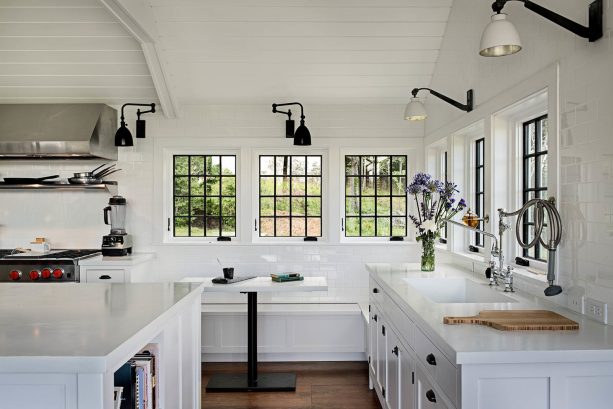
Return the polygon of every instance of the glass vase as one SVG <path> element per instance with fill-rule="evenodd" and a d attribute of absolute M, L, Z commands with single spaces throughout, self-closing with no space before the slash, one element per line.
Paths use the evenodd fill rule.
<path fill-rule="evenodd" d="M 427 237 L 421 239 L 422 246 L 421 267 L 421 271 L 431 272 L 435 270 L 435 239 L 432 237 Z"/>

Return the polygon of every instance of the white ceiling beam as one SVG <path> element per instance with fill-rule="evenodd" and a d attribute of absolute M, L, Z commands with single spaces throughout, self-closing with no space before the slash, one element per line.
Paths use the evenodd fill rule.
<path fill-rule="evenodd" d="M 135 0 L 99 0 L 135 38 L 140 44 L 144 54 L 158 97 L 164 115 L 169 118 L 174 118 L 178 116 L 179 112 L 179 108 L 177 103 L 170 88 L 166 71 L 162 63 L 156 41 L 158 37 L 153 14 L 150 8 L 145 5 L 143 1 Z"/>

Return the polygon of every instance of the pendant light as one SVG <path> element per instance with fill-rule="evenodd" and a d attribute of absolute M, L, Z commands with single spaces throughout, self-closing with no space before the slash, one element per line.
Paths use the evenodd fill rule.
<path fill-rule="evenodd" d="M 305 125 L 304 109 L 302 104 L 298 102 L 291 102 L 293 103 L 272 104 L 272 113 L 281 113 L 289 116 L 287 121 L 286 119 L 286 138 L 293 138 L 294 140 L 293 144 L 296 146 L 311 146 L 311 137 L 310 132 Z M 291 110 L 286 111 L 288 112 L 278 110 L 277 107 L 284 106 L 289 106 L 292 105 L 296 105 L 300 106 L 301 113 L 301 117 L 300 124 L 294 132 L 294 122 L 291 118 Z"/>
<path fill-rule="evenodd" d="M 406 107 L 404 115 L 405 120 L 414 121 L 420 121 L 425 120 L 428 116 L 424 105 L 417 97 L 418 92 L 422 90 L 427 90 L 431 94 L 463 111 L 470 112 L 473 110 L 473 90 L 471 89 L 467 91 L 467 101 L 465 105 L 448 97 L 447 96 L 429 88 L 415 88 L 411 91 L 412 97 Z"/>
<path fill-rule="evenodd" d="M 507 15 L 501 12 L 507 2 L 513 0 L 496 0 L 492 5 L 492 9 L 494 13 L 491 18 L 491 22 L 487 25 L 482 34 L 479 54 L 486 57 L 496 57 L 510 55 L 519 52 L 522 48 L 520 37 L 518 32 L 514 25 L 507 19 Z M 603 36 L 603 0 L 596 0 L 589 5 L 589 25 L 586 27 L 537 4 L 529 0 L 515 0 L 523 3 L 526 8 L 534 12 L 581 37 L 586 38 L 591 42 L 598 40 Z"/>
<path fill-rule="evenodd" d="M 155 113 L 155 103 L 147 104 L 131 103 L 127 103 L 121 106 L 121 118 L 120 126 L 115 135 L 115 146 L 122 147 L 128 147 L 134 145 L 132 134 L 129 130 L 125 121 L 124 108 L 127 106 L 149 107 L 150 109 L 145 111 L 137 110 L 136 133 L 136 138 L 145 138 L 146 134 L 146 122 L 139 117 L 143 114 L 150 113 Z"/>

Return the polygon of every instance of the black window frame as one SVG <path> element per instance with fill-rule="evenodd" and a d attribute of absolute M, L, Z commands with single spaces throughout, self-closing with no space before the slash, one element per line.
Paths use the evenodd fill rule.
<path fill-rule="evenodd" d="M 542 123 L 547 120 L 549 115 L 545 114 L 522 123 L 522 203 L 525 204 L 530 199 L 530 195 L 533 194 L 535 198 L 543 196 L 543 192 L 546 193 L 548 189 L 547 181 L 541 181 L 541 170 L 542 158 L 548 155 L 548 145 L 546 150 L 541 150 Z M 526 258 L 542 262 L 548 261 L 541 256 L 547 253 L 539 241 L 534 248 L 534 257 L 530 256 L 529 249 L 522 249 L 522 255 Z M 524 242 L 527 242 L 529 236 L 530 228 L 534 229 L 534 221 L 524 217 L 523 220 L 522 233 Z M 529 178 L 529 165 L 532 158 L 535 160 L 535 186 L 531 188 Z M 535 133 L 535 143 L 534 152 L 530 154 L 530 136 L 529 131 L 530 125 L 534 125 Z"/>
<path fill-rule="evenodd" d="M 475 190 L 474 194 L 475 204 L 475 213 L 480 218 L 484 218 L 485 199 L 484 201 L 485 185 L 484 181 L 485 173 L 485 137 L 480 138 L 475 140 L 475 151 L 474 176 Z M 475 246 L 482 248 L 484 247 L 484 235 L 480 233 L 474 233 L 474 240 Z M 483 230 L 483 222 L 479 220 L 477 228 Z M 480 190 L 480 186 L 483 186 L 483 190 Z"/>
<path fill-rule="evenodd" d="M 259 222 L 258 235 L 261 238 L 270 239 L 319 238 L 323 237 L 323 164 L 323 155 L 319 154 L 260 154 L 258 157 L 258 224 Z M 304 216 L 292 216 L 292 198 L 302 198 L 303 196 L 305 200 L 305 212 Z M 294 195 L 292 191 L 292 181 L 293 177 L 305 177 L 305 195 Z M 289 216 L 279 216 L 276 214 L 277 198 L 282 198 L 289 197 Z M 276 177 L 289 177 L 289 195 L 277 195 Z M 293 158 L 305 158 L 305 171 L 304 175 L 292 175 L 292 162 Z M 304 218 L 305 226 L 305 235 L 292 235 L 292 218 Z M 277 235 L 277 218 L 289 218 L 289 236 L 281 236 Z M 273 190 L 273 195 L 262 195 L 262 186 L 261 177 L 274 177 Z M 262 198 L 273 198 L 273 216 L 261 216 L 262 202 Z M 272 175 L 268 174 L 262 174 L 262 157 L 274 157 L 274 170 Z M 289 173 L 285 175 L 277 173 L 276 165 L 278 157 L 288 157 L 288 169 Z M 319 158 L 320 162 L 320 171 L 318 175 L 308 174 L 308 158 Z M 319 198 L 319 216 L 308 215 L 308 198 Z M 318 236 L 308 236 L 308 219 L 314 219 L 319 218 L 319 223 L 320 229 Z M 308 194 L 308 178 L 315 178 L 319 178 L 319 195 Z M 262 235 L 262 219 L 273 219 L 273 235 Z"/>
<path fill-rule="evenodd" d="M 173 209 L 172 230 L 173 238 L 228 238 L 237 237 L 238 224 L 237 209 L 237 155 L 233 154 L 173 154 L 172 161 L 173 186 L 172 205 Z M 219 177 L 219 194 L 212 195 L 206 194 L 206 183 L 207 177 Z M 205 182 L 202 195 L 192 195 L 191 182 L 193 177 L 204 178 Z M 219 215 L 207 215 L 207 198 L 219 198 Z M 204 214 L 201 216 L 192 215 L 192 198 L 203 198 L 204 208 Z M 207 158 L 218 157 L 220 169 L 219 174 L 207 174 Z M 219 218 L 219 235 L 207 235 L 207 227 L 206 223 L 208 218 L 212 219 Z M 230 157 L 234 158 L 234 175 L 223 175 L 223 157 Z M 223 177 L 229 177 L 234 178 L 234 195 L 223 195 Z M 192 219 L 202 217 L 204 220 L 203 235 L 192 235 Z M 177 198 L 187 198 L 188 202 L 188 216 L 177 215 Z M 234 215 L 223 215 L 223 198 L 234 198 Z M 203 158 L 204 163 L 203 174 L 196 174 L 192 173 L 192 159 L 196 157 Z M 176 174 L 177 162 L 178 157 L 188 157 L 188 162 L 187 167 L 188 171 L 187 174 Z M 223 218 L 230 218 L 234 219 L 234 235 L 223 234 Z M 187 219 L 188 236 L 177 236 L 177 219 Z M 177 195 L 177 178 L 187 178 L 187 195 Z"/>
<path fill-rule="evenodd" d="M 344 218 L 344 237 L 348 239 L 370 239 L 400 237 L 404 238 L 408 236 L 408 198 L 406 192 L 406 188 L 408 181 L 408 155 L 400 154 L 373 154 L 369 155 L 359 154 L 345 154 L 343 163 L 344 173 L 344 184 L 343 188 L 344 192 L 343 210 Z M 390 190 L 389 194 L 378 194 L 377 181 L 378 176 L 390 176 Z M 377 209 L 378 198 L 390 198 L 390 211 L 389 216 L 378 216 Z M 362 197 L 374 198 L 374 215 L 362 215 L 361 211 L 362 203 Z M 375 181 L 374 191 L 373 195 L 366 195 L 362 194 L 362 182 L 364 177 L 373 177 Z M 374 218 L 374 235 L 370 236 L 362 235 L 362 218 Z M 374 173 L 367 175 L 362 175 L 362 160 L 367 157 L 375 157 Z M 353 215 L 347 216 L 347 202 L 348 198 L 358 198 L 360 211 L 358 216 Z M 377 235 L 378 218 L 389 218 L 390 228 L 390 235 Z M 351 157 L 357 157 L 360 164 L 357 174 L 347 175 L 346 159 Z M 387 157 L 390 161 L 390 173 L 387 175 L 382 175 L 378 173 L 378 158 Z M 404 174 L 394 175 L 392 168 L 394 157 L 403 157 L 405 166 Z M 391 178 L 395 176 L 405 178 L 405 183 L 401 194 L 393 194 L 392 183 Z M 393 198 L 398 198 L 404 197 L 404 215 L 394 215 L 392 209 Z M 404 218 L 404 234 L 401 236 L 393 234 L 393 218 Z M 346 187 L 349 178 L 358 178 L 358 194 L 354 195 L 348 195 Z M 347 235 L 347 231 L 348 219 L 358 219 L 359 235 Z"/>

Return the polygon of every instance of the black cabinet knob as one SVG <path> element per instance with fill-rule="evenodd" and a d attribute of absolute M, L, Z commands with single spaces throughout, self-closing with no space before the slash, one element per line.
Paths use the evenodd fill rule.
<path fill-rule="evenodd" d="M 377 314 L 376 314 L 372 317 L 375 322 L 379 319 L 378 318 Z"/>
<path fill-rule="evenodd" d="M 398 356 L 398 352 L 399 350 L 398 346 L 395 346 L 392 351 L 393 354 L 397 356 Z"/>
<path fill-rule="evenodd" d="M 373 293 L 378 293 L 379 292 L 378 288 L 373 288 L 372 292 L 373 290 Z"/>
<path fill-rule="evenodd" d="M 436 360 L 435 356 L 431 353 L 427 355 L 426 360 L 427 363 L 433 366 L 436 366 Z"/>
<path fill-rule="evenodd" d="M 436 403 L 436 396 L 434 392 L 431 389 L 427 391 L 425 395 L 426 395 L 427 400 L 433 403 Z"/>

